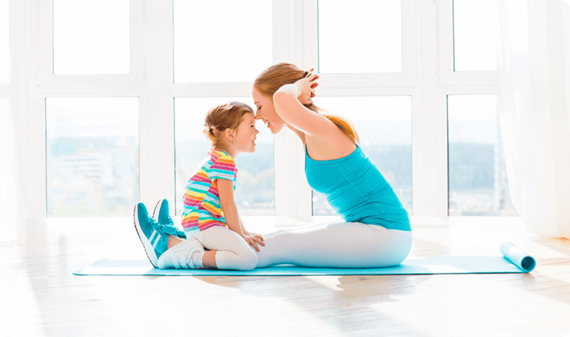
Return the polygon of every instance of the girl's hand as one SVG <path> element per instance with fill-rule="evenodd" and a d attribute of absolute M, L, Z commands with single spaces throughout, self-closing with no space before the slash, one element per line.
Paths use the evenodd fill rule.
<path fill-rule="evenodd" d="M 244 240 L 250 245 L 257 251 L 259 252 L 260 250 L 257 244 L 259 243 L 261 246 L 265 246 L 265 243 L 263 243 L 263 239 L 258 237 L 259 236 L 243 235 Z"/>
<path fill-rule="evenodd" d="M 251 236 L 256 237 L 263 241 L 264 241 L 263 236 L 260 234 L 255 233 L 251 232 L 246 233 Z"/>
<path fill-rule="evenodd" d="M 307 72 L 306 78 L 301 79 L 294 83 L 295 88 L 296 87 L 298 95 L 297 99 L 304 105 L 308 105 L 313 104 L 312 97 L 315 97 L 315 88 L 319 85 L 316 81 L 319 77 L 318 75 L 312 72 L 314 68 Z"/>

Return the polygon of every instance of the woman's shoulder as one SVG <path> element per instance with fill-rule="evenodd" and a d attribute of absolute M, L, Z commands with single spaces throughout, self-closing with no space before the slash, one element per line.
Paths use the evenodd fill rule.
<path fill-rule="evenodd" d="M 334 160 L 348 156 L 358 149 L 358 145 L 347 137 L 341 130 L 338 135 L 330 135 L 327 137 L 306 137 L 306 142 L 304 148 L 306 149 L 306 153 L 311 159 L 319 161 Z"/>

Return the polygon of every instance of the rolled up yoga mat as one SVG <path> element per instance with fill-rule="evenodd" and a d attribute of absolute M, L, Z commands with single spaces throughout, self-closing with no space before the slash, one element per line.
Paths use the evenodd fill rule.
<path fill-rule="evenodd" d="M 534 258 L 524 252 L 519 248 L 513 244 L 509 242 L 505 242 L 500 245 L 500 251 L 506 259 L 507 259 L 512 263 L 521 269 L 527 272 L 531 272 L 536 267 L 536 262 Z"/>
<path fill-rule="evenodd" d="M 291 276 L 336 275 L 418 275 L 441 274 L 478 274 L 501 273 L 527 273 L 532 271 L 536 265 L 535 259 L 510 242 L 501 244 L 499 249 L 503 256 L 457 256 L 435 257 L 411 257 L 407 259 L 400 265 L 394 267 L 378 268 L 312 268 L 287 265 L 280 265 L 246 271 L 203 269 L 186 270 L 182 269 L 155 269 L 148 260 L 102 259 L 77 271 L 73 275 L 110 276 Z"/>

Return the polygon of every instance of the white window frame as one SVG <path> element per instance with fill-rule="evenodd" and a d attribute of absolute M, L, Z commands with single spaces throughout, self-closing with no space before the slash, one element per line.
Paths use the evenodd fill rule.
<path fill-rule="evenodd" d="M 479 95 L 494 94 L 498 96 L 499 90 L 498 71 L 461 71 L 457 72 L 453 70 L 454 59 L 453 40 L 453 0 L 439 0 L 439 5 L 438 9 L 439 13 L 439 63 L 441 78 L 441 84 L 442 92 L 445 96 L 445 114 L 447 120 L 447 98 L 451 95 Z M 448 213 L 449 205 L 447 200 L 446 208 Z M 449 186 L 445 194 L 449 195 Z M 446 143 L 448 143 L 447 134 L 446 136 Z M 448 158 L 446 158 L 447 164 L 448 166 Z"/>
<path fill-rule="evenodd" d="M 47 15 L 47 13 L 53 13 L 53 0 L 43 0 L 39 2 L 40 8 L 40 56 L 39 81 L 41 86 L 45 88 L 50 87 L 58 87 L 67 86 L 91 88 L 96 87 L 141 87 L 143 79 L 143 35 L 144 5 L 143 0 L 130 0 L 130 74 L 82 75 L 60 75 L 53 74 L 53 15 Z"/>
<path fill-rule="evenodd" d="M 12 85 L 0 87 L 0 95 L 11 95 L 23 113 L 21 123 L 34 120 L 27 126 L 26 155 L 30 159 L 26 168 L 28 203 L 35 219 L 44 219 L 46 215 L 45 114 L 45 99 L 52 97 L 138 97 L 140 110 L 139 126 L 140 148 L 140 199 L 146 203 L 153 203 L 160 198 L 175 199 L 174 118 L 174 99 L 180 97 L 250 97 L 253 83 L 173 83 L 172 0 L 131 0 L 131 75 L 100 75 L 72 76 L 51 74 L 51 1 L 25 0 L 11 2 L 11 15 L 24 20 L 11 20 L 11 36 L 16 37 L 13 44 L 24 57 L 12 62 Z M 412 159 L 413 215 L 444 217 L 448 216 L 447 156 L 447 95 L 462 94 L 498 94 L 496 72 L 470 73 L 453 73 L 452 68 L 452 42 L 451 0 L 402 0 L 403 72 L 398 74 L 322 74 L 318 91 L 319 96 L 410 96 L 412 101 Z M 317 0 L 273 0 L 273 16 L 274 62 L 290 61 L 306 69 L 317 66 Z M 297 137 L 287 129 L 274 137 L 275 159 L 275 215 L 295 218 L 308 221 L 312 214 L 311 192 L 304 174 L 304 152 Z M 29 35 L 31 44 L 22 43 Z"/>
<path fill-rule="evenodd" d="M 497 71 L 464 71 L 456 72 L 453 70 L 454 60 L 453 4 L 453 0 L 439 0 L 439 27 L 440 55 L 439 62 L 440 60 L 441 83 L 446 86 L 498 86 L 498 78 Z"/>

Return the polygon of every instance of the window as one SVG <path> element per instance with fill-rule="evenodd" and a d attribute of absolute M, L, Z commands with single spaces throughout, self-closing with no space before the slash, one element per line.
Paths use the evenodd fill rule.
<path fill-rule="evenodd" d="M 259 73 L 272 64 L 272 48 L 273 44 L 272 33 L 272 1 L 258 0 L 234 1 L 230 0 L 214 1 L 198 1 L 174 0 L 174 78 L 176 83 L 251 82 Z"/>
<path fill-rule="evenodd" d="M 516 215 L 510 200 L 510 194 L 506 174 L 503 149 L 500 132 L 497 108 L 497 95 L 449 95 L 448 100 L 448 119 L 449 149 L 448 153 L 449 169 L 449 215 Z"/>
<path fill-rule="evenodd" d="M 50 98 L 46 99 L 47 213 L 49 217 L 122 216 L 130 216 L 135 203 L 139 200 L 139 175 L 138 98 Z"/>
<path fill-rule="evenodd" d="M 130 74 L 130 0 L 53 0 L 53 74 L 89 74 L 93 75 L 110 74 Z"/>
<path fill-rule="evenodd" d="M 319 66 L 319 72 L 324 73 L 402 73 L 402 5 L 400 0 L 377 1 L 373 0 L 354 0 L 349 3 L 341 0 L 326 0 L 318 2 Z"/>
<path fill-rule="evenodd" d="M 495 37 L 495 10 L 496 0 L 480 0 L 476 1 L 466 0 L 453 0 L 454 60 L 454 71 L 476 71 L 497 70 L 497 55 Z"/>
<path fill-rule="evenodd" d="M 426 216 L 512 214 L 501 156 L 495 102 L 498 89 L 494 25 L 494 1 L 445 0 L 419 3 L 415 0 L 354 0 L 350 5 L 338 0 L 306 1 L 270 1 L 260 0 L 207 2 L 194 0 L 152 1 L 132 0 L 102 1 L 76 0 L 40 1 L 38 25 L 12 25 L 14 37 L 29 36 L 41 45 L 30 47 L 30 57 L 23 58 L 10 70 L 33 69 L 39 64 L 39 77 L 35 72 L 23 71 L 36 86 L 0 86 L 0 96 L 19 95 L 33 99 L 31 116 L 46 118 L 45 134 L 36 128 L 38 144 L 46 140 L 46 164 L 31 169 L 35 181 L 46 182 L 47 196 L 34 198 L 35 215 L 44 211 L 50 216 L 130 215 L 135 201 L 155 202 L 159 198 L 168 198 L 179 215 L 184 184 L 211 146 L 201 132 L 204 115 L 212 105 L 232 99 L 251 103 L 251 85 L 256 76 L 274 62 L 289 61 L 307 69 L 315 66 L 321 75 L 316 104 L 353 121 L 361 137 L 361 145 L 392 185 L 408 212 Z M 239 170 L 236 198 L 241 215 L 290 216 L 305 220 L 312 214 L 331 214 L 321 195 L 312 195 L 303 173 L 304 155 L 294 134 L 286 132 L 274 136 L 261 124 L 256 154 L 241 154 L 236 160 Z M 0 82 L 10 80 L 9 55 L 0 47 Z M 0 22 L 0 46 L 8 40 L 8 26 Z M 8 14 L 8 1 L 0 0 L 0 19 Z M 510 28 L 524 30 L 523 20 L 516 19 Z M 482 138 L 468 138 L 472 132 L 487 135 Z"/>

